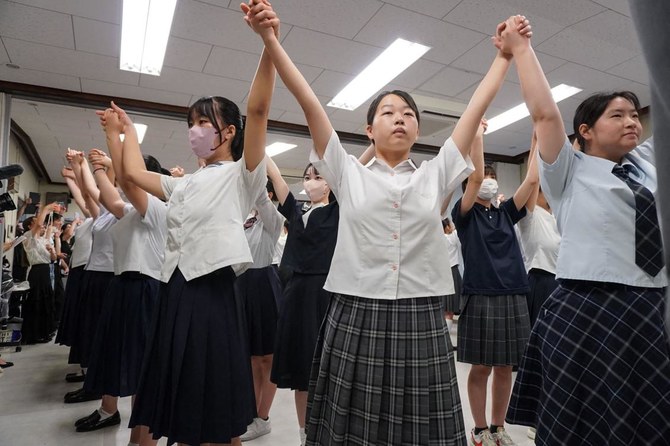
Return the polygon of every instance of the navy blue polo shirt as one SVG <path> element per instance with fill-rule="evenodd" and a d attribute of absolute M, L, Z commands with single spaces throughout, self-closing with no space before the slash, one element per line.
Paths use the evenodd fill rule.
<path fill-rule="evenodd" d="M 288 235 L 280 267 L 303 274 L 328 274 L 337 240 L 339 217 L 339 204 L 334 201 L 325 206 L 314 209 L 310 215 L 306 227 L 302 218 L 302 204 L 297 201 L 290 191 L 285 201 L 278 208 L 279 212 L 289 221 Z"/>
<path fill-rule="evenodd" d="M 527 276 L 514 227 L 517 222 L 526 215 L 526 209 L 517 210 L 513 199 L 507 199 L 498 209 L 493 205 L 489 208 L 475 203 L 470 211 L 463 216 L 460 215 L 461 199 L 456 203 L 452 211 L 452 217 L 461 243 L 464 262 L 463 294 L 494 295 L 524 294 L 529 292 Z"/>

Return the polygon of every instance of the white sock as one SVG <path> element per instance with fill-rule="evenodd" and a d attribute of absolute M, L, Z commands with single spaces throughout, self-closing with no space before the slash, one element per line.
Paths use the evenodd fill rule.
<path fill-rule="evenodd" d="M 453 320 L 446 319 L 447 328 L 450 333 L 453 326 Z"/>
<path fill-rule="evenodd" d="M 115 414 L 110 414 L 103 410 L 102 407 L 98 409 L 98 412 L 101 418 L 101 420 L 104 420 L 110 417 Z"/>
<path fill-rule="evenodd" d="M 305 445 L 306 439 L 306 435 L 305 430 L 304 428 L 300 428 L 299 433 L 300 435 L 301 445 Z"/>

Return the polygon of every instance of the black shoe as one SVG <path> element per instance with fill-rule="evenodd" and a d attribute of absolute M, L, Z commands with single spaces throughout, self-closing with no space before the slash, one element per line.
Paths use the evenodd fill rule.
<path fill-rule="evenodd" d="M 95 417 L 100 417 L 98 410 L 96 408 L 90 415 L 83 417 L 79 419 L 75 422 L 74 426 L 77 427 L 85 423 L 95 419 Z"/>
<path fill-rule="evenodd" d="M 13 366 L 15 364 L 12 362 L 7 361 L 3 364 L 0 364 L 0 368 L 5 369 Z"/>
<path fill-rule="evenodd" d="M 70 373 L 66 374 L 65 380 L 68 382 L 72 383 L 83 382 L 85 381 L 85 377 L 86 375 L 82 372 L 78 372 L 80 373 Z"/>
<path fill-rule="evenodd" d="M 90 416 L 89 420 L 83 423 L 76 427 L 76 432 L 88 432 L 93 431 L 107 427 L 111 426 L 120 425 L 120 415 L 118 411 L 111 416 L 101 421 L 101 417 L 97 410 Z"/>
<path fill-rule="evenodd" d="M 84 391 L 82 386 L 82 388 L 72 391 L 66 393 L 64 397 L 64 400 L 66 400 L 78 395 Z"/>
<path fill-rule="evenodd" d="M 67 397 L 64 399 L 64 403 L 69 404 L 98 400 L 101 399 L 101 395 L 89 392 L 84 391 L 82 390 L 81 392 L 68 398 Z"/>

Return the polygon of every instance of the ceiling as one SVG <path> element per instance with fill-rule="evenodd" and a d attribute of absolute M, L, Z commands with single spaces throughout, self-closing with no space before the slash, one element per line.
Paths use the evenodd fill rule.
<path fill-rule="evenodd" d="M 498 22 L 512 14 L 522 13 L 529 17 L 534 27 L 533 43 L 551 86 L 564 83 L 584 89 L 582 93 L 559 104 L 567 126 L 578 103 L 596 90 L 630 89 L 639 95 L 643 106 L 650 105 L 647 74 L 625 0 L 275 0 L 272 4 L 282 20 L 282 43 L 324 105 L 394 39 L 400 37 L 427 45 L 433 48 L 387 87 L 406 90 L 426 100 L 463 108 L 491 62 L 495 51 L 488 38 Z M 185 107 L 204 95 L 221 95 L 236 101 L 244 111 L 246 98 L 262 47 L 260 39 L 243 23 L 238 0 L 178 0 L 162 75 L 157 77 L 118 70 L 122 0 L 0 0 L 0 80 L 72 91 Z M 58 182 L 63 152 L 68 147 L 84 149 L 105 144 L 94 110 L 19 98 L 12 103 L 12 118 L 31 138 L 51 180 Z M 166 166 L 181 165 L 192 170 L 196 165 L 188 148 L 186 122 L 142 115 L 135 119 L 149 125 L 142 150 L 157 157 Z M 529 118 L 487 136 L 485 149 L 488 153 L 515 156 L 527 151 L 532 127 Z M 270 118 L 287 124 L 306 124 L 301 109 L 280 80 L 274 94 Z M 281 169 L 299 174 L 306 163 L 310 144 L 307 138 L 272 132 L 267 141 L 296 142 L 300 147 L 275 158 Z M 353 112 L 325 107 L 335 128 L 340 131 L 363 134 L 367 102 Z M 512 69 L 487 115 L 492 116 L 522 102 L 516 72 Z M 420 138 L 421 143 L 439 147 L 451 131 L 446 125 L 443 131 Z M 363 147 L 350 145 L 351 152 L 360 153 Z M 420 154 L 412 157 L 419 161 L 429 156 Z"/>

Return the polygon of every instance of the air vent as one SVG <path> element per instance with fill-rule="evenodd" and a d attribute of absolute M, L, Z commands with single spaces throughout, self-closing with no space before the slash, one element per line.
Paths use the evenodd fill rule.
<path fill-rule="evenodd" d="M 460 117 L 448 114 L 436 112 L 431 110 L 421 110 L 420 115 L 421 122 L 420 127 L 420 136 L 429 136 L 452 129 Z"/>

